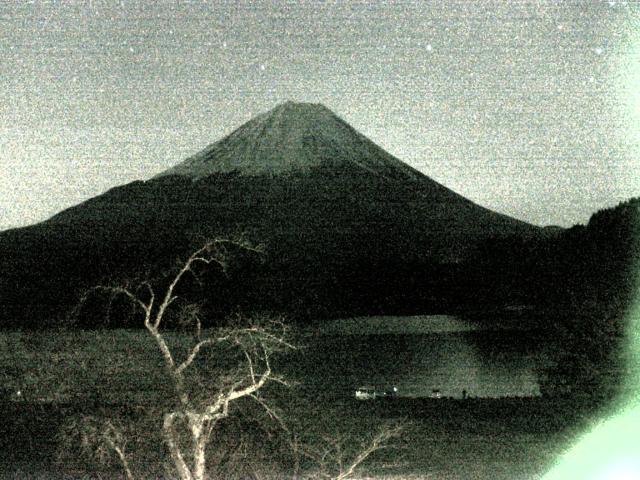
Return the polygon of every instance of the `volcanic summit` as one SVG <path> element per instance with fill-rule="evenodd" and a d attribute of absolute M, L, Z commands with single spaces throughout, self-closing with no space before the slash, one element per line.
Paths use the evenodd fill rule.
<path fill-rule="evenodd" d="M 307 170 L 322 165 L 351 165 L 377 175 L 384 175 L 393 172 L 393 176 L 402 175 L 415 180 L 420 174 L 373 143 L 321 104 L 286 102 L 265 113 L 259 115 L 243 125 L 224 138 L 158 176 L 177 175 L 200 178 L 216 173 L 235 171 L 245 174 L 254 175 L 266 174 L 275 175 L 297 170 Z"/>

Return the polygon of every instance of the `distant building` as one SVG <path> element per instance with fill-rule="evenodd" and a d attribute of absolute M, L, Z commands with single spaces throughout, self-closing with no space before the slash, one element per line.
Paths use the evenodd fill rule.
<path fill-rule="evenodd" d="M 374 388 L 372 387 L 361 387 L 355 390 L 355 398 L 359 400 L 364 400 L 375 399 L 376 397 L 376 392 Z"/>
<path fill-rule="evenodd" d="M 388 389 L 378 388 L 373 387 L 369 386 L 363 386 L 355 390 L 355 398 L 359 400 L 369 400 L 379 398 L 389 398 L 397 396 L 399 390 L 395 386 Z"/>

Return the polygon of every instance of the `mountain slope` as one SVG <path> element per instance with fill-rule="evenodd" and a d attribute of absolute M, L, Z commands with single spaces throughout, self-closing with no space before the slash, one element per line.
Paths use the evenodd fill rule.
<path fill-rule="evenodd" d="M 223 189 L 214 196 L 216 205 L 246 203 L 272 207 L 260 219 L 266 221 L 281 208 L 300 210 L 299 205 L 312 205 L 321 195 L 325 204 L 333 204 L 320 217 L 347 212 L 357 203 L 367 204 L 367 212 L 346 219 L 349 225 L 366 224 L 365 219 L 376 211 L 380 214 L 394 210 L 387 223 L 410 217 L 412 225 L 404 225 L 411 230 L 417 228 L 429 230 L 431 237 L 506 235 L 540 233 L 539 228 L 481 207 L 417 171 L 380 148 L 322 105 L 286 102 L 246 123 L 226 137 L 147 182 L 132 184 L 132 189 L 116 189 L 53 217 L 50 223 L 100 220 L 118 205 L 126 206 L 118 217 L 130 215 L 137 204 L 146 203 L 145 209 L 152 209 L 154 202 L 168 202 L 175 207 L 180 204 L 206 210 L 211 207 L 209 197 L 213 190 Z M 448 247 L 441 254 L 450 259 L 459 257 L 466 247 L 459 242 L 447 243 Z M 246 211 L 236 219 L 239 225 L 251 213 Z M 305 221 L 318 216 L 305 212 Z M 144 209 L 134 215 L 146 216 Z M 195 212 L 184 211 L 183 215 L 190 216 Z"/>
<path fill-rule="evenodd" d="M 298 170 L 305 170 L 322 165 L 351 165 L 377 175 L 418 179 L 420 174 L 367 139 L 322 105 L 315 104 L 287 102 L 254 118 L 223 139 L 209 146 L 202 151 L 157 176 L 179 175 L 198 179 L 216 173 L 237 171 L 243 174 L 256 175 L 264 174 L 276 175 Z"/>
<path fill-rule="evenodd" d="M 109 278 L 123 278 L 135 271 L 147 271 L 167 266 L 199 238 L 244 231 L 268 249 L 264 264 L 240 263 L 226 285 L 216 284 L 217 297 L 209 296 L 213 311 L 222 312 L 241 308 L 279 310 L 298 316 L 336 315 L 447 308 L 455 302 L 449 296 L 460 276 L 455 265 L 478 243 L 494 236 L 536 236 L 541 229 L 480 207 L 420 173 L 384 151 L 320 105 L 286 103 L 250 121 L 225 138 L 173 168 L 145 182 L 136 182 L 110 190 L 102 195 L 64 211 L 39 225 L 0 233 L 0 258 L 6 266 L 0 285 L 3 302 L 0 323 L 34 321 L 44 317 L 60 317 L 74 301 L 78 290 Z"/>

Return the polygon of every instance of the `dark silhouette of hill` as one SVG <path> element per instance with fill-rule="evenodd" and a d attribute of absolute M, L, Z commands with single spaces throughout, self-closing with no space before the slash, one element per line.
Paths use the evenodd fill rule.
<path fill-rule="evenodd" d="M 267 248 L 265 261 L 241 254 L 224 281 L 211 274 L 204 289 L 210 309 L 217 314 L 238 309 L 265 309 L 283 311 L 293 317 L 328 316 L 371 313 L 409 313 L 459 308 L 461 264 L 477 246 L 491 238 L 534 238 L 547 235 L 539 228 L 478 206 L 401 162 L 367 139 L 321 105 L 288 103 L 253 119 L 217 143 L 154 178 L 121 186 L 66 210 L 37 225 L 0 233 L 2 324 L 34 325 L 63 317 L 77 299 L 79 291 L 100 282 L 160 272 L 205 236 L 222 236 L 241 231 Z"/>
<path fill-rule="evenodd" d="M 640 258 L 640 198 L 635 198 L 621 203 L 616 207 L 604 209 L 594 213 L 586 225 L 576 225 L 570 228 L 534 237 L 507 237 L 480 242 L 476 251 L 467 258 L 467 271 L 476 283 L 476 295 L 487 303 L 492 303 L 491 295 L 510 295 L 513 303 L 528 304 L 555 311 L 561 310 L 573 313 L 587 309 L 622 311 L 631 303 L 637 283 L 637 277 Z"/>
<path fill-rule="evenodd" d="M 541 375 L 541 391 L 547 395 L 577 395 L 590 397 L 593 402 L 606 402 L 615 396 L 625 375 L 622 342 L 631 341 L 628 314 L 637 298 L 640 268 L 640 198 L 634 198 L 620 204 L 594 213 L 586 225 L 578 225 L 550 236 L 525 239 L 513 237 L 479 243 L 476 254 L 469 256 L 463 269 L 466 273 L 465 279 L 476 287 L 469 290 L 480 305 L 495 305 L 498 299 L 509 299 L 510 303 L 532 306 L 540 322 L 539 326 L 549 333 L 549 366 Z M 493 314 L 488 321 L 496 321 Z"/>

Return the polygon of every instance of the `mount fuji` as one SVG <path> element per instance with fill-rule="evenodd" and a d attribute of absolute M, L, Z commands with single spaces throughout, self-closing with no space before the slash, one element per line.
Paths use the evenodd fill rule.
<path fill-rule="evenodd" d="M 228 281 L 216 285 L 216 294 L 210 294 L 211 308 L 220 314 L 234 310 L 259 309 L 283 311 L 295 317 L 335 316 L 363 313 L 394 313 L 449 309 L 465 285 L 460 267 L 479 244 L 492 238 L 540 236 L 543 229 L 481 207 L 393 157 L 322 105 L 287 102 L 253 119 L 191 157 L 152 178 L 121 186 L 66 210 L 41 223 L 0 233 L 0 259 L 5 268 L 0 281 L 0 324 L 24 324 L 63 317 L 77 297 L 78 291 L 105 279 L 121 278 L 170 264 L 171 260 L 186 253 L 199 238 L 241 231 L 266 247 L 265 262 L 240 261 Z"/>

